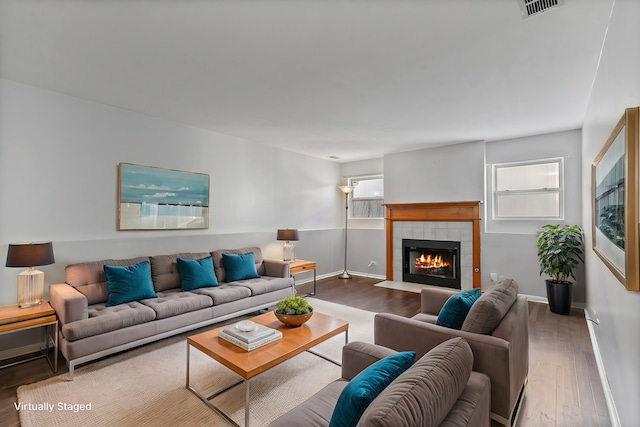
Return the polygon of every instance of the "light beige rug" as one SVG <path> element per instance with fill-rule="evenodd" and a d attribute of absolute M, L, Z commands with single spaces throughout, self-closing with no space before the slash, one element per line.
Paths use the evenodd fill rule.
<path fill-rule="evenodd" d="M 221 426 L 226 423 L 194 395 L 185 389 L 186 373 L 186 339 L 181 335 L 132 350 L 76 369 L 74 381 L 70 382 L 62 375 L 37 383 L 20 387 L 17 392 L 19 404 L 32 407 L 20 410 L 20 419 L 22 427 L 49 426 Z M 266 425 L 315 393 L 327 384 L 340 377 L 340 367 L 309 353 L 303 353 L 275 367 L 251 380 L 251 426 Z M 191 349 L 191 384 L 197 389 L 207 394 L 239 378 L 229 370 L 197 350 Z M 314 310 L 347 320 L 350 324 L 348 340 L 373 342 L 373 313 L 316 299 L 308 298 Z M 244 386 L 240 385 L 212 401 L 240 425 L 244 425 Z M 340 361 L 344 333 L 316 346 L 314 350 Z"/>

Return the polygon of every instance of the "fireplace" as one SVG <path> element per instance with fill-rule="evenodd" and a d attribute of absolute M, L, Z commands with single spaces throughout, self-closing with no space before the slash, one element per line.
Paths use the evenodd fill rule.
<path fill-rule="evenodd" d="M 403 267 L 402 280 L 408 282 L 442 286 L 461 290 L 460 255 L 460 241 L 402 239 L 402 263 Z"/>

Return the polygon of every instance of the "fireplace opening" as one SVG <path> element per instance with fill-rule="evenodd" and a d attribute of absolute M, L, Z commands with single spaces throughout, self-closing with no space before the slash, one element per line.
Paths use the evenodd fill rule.
<path fill-rule="evenodd" d="M 412 239 L 402 239 L 403 253 L 402 252 L 403 269 L 403 281 L 430 285 L 443 286 L 456 289 L 461 289 L 460 270 L 460 242 L 452 241 L 420 240 Z"/>

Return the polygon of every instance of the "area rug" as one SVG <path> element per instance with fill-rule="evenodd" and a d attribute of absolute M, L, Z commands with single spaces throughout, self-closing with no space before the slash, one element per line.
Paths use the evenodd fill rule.
<path fill-rule="evenodd" d="M 184 426 L 225 425 L 224 421 L 195 396 L 185 388 L 186 374 L 186 339 L 183 335 L 170 338 L 101 360 L 76 369 L 73 381 L 67 381 L 65 374 L 37 383 L 20 387 L 17 391 L 21 425 L 25 427 L 45 426 Z M 312 354 L 305 352 L 251 379 L 251 426 L 264 426 L 311 396 L 327 384 L 340 377 L 341 371 L 339 367 Z M 197 350 L 191 349 L 191 385 L 206 394 L 235 381 L 238 377 L 229 370 Z M 341 318 L 349 322 L 349 341 L 373 342 L 373 313 L 312 298 L 308 298 L 315 311 Z M 213 400 L 214 404 L 221 408 L 237 423 L 244 425 L 244 386 L 240 385 Z M 345 334 L 340 334 L 313 348 L 319 353 L 340 361 Z M 198 330 L 186 335 L 202 332 Z"/>
<path fill-rule="evenodd" d="M 429 285 L 425 285 L 407 282 L 391 281 L 384 281 L 373 285 L 375 286 L 387 288 L 391 289 L 417 293 L 421 293 L 421 290 Z"/>

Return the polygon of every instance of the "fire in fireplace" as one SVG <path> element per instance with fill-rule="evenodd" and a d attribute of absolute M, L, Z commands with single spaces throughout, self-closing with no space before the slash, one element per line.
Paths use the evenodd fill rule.
<path fill-rule="evenodd" d="M 450 241 L 403 239 L 403 281 L 449 287 L 457 289 L 461 289 L 460 272 L 460 242 Z"/>

